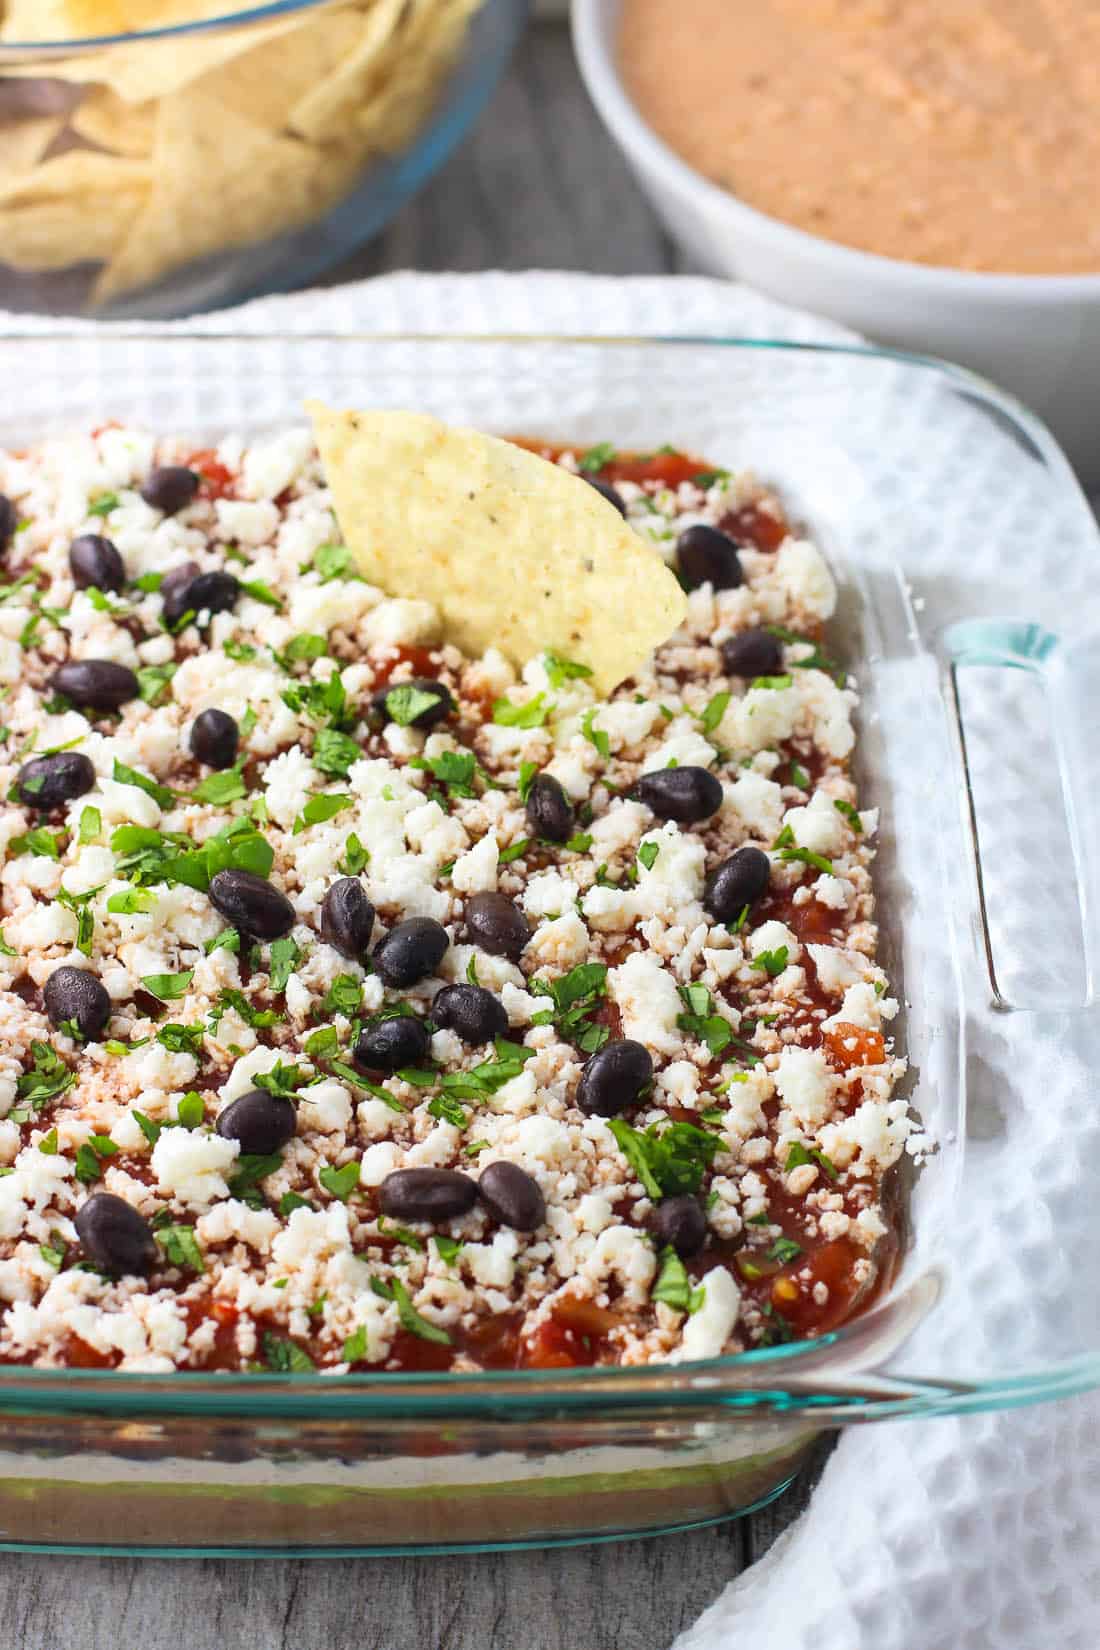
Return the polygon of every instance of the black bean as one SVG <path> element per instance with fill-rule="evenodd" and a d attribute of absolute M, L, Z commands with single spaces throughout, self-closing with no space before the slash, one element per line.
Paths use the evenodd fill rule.
<path fill-rule="evenodd" d="M 139 1211 L 120 1197 L 106 1192 L 96 1192 L 88 1197 L 75 1215 L 74 1225 L 82 1247 L 92 1264 L 101 1270 L 120 1275 L 146 1275 L 157 1261 L 158 1249 L 151 1227 Z"/>
<path fill-rule="evenodd" d="M 375 923 L 375 910 L 361 881 L 353 876 L 338 879 L 326 892 L 321 909 L 321 935 L 326 942 L 347 958 L 358 958 L 366 952 Z"/>
<path fill-rule="evenodd" d="M 20 799 L 25 805 L 46 812 L 86 793 L 94 787 L 96 776 L 94 767 L 87 755 L 74 751 L 64 751 L 30 760 L 20 768 L 17 781 Z"/>
<path fill-rule="evenodd" d="M 723 793 L 720 781 L 704 767 L 682 766 L 644 774 L 635 784 L 634 795 L 660 818 L 681 823 L 697 823 L 713 815 L 722 805 Z"/>
<path fill-rule="evenodd" d="M 526 800 L 526 816 L 528 827 L 536 836 L 555 842 L 565 842 L 573 835 L 575 822 L 573 808 L 560 782 L 551 775 L 544 773 L 538 775 L 531 784 Z"/>
<path fill-rule="evenodd" d="M 465 920 L 468 937 L 475 944 L 487 952 L 517 960 L 531 937 L 531 927 L 517 905 L 505 894 L 497 892 L 482 892 L 473 895 L 466 903 Z"/>
<path fill-rule="evenodd" d="M 694 1255 L 702 1248 L 707 1236 L 707 1219 L 703 1208 L 697 1199 L 688 1194 L 663 1198 L 649 1218 L 646 1227 L 659 1247 L 671 1246 L 679 1256 L 686 1258 Z"/>
<path fill-rule="evenodd" d="M 192 502 L 197 493 L 201 479 L 198 473 L 184 466 L 169 465 L 157 467 L 153 470 L 140 490 L 142 498 L 152 507 L 169 516 L 177 514 Z"/>
<path fill-rule="evenodd" d="M 165 623 L 172 627 L 177 626 L 186 614 L 215 613 L 232 610 L 241 592 L 241 585 L 234 575 L 224 570 L 214 570 L 198 574 L 189 581 L 174 584 L 166 595 L 162 584 L 163 606 L 162 610 Z"/>
<path fill-rule="evenodd" d="M 625 518 L 627 514 L 626 505 L 621 495 L 613 485 L 597 478 L 586 475 L 584 479 L 610 504 Z"/>
<path fill-rule="evenodd" d="M 269 941 L 285 935 L 295 923 L 295 913 L 289 899 L 267 879 L 243 870 L 227 869 L 216 873 L 209 885 L 209 897 L 216 909 L 238 930 L 258 940 Z"/>
<path fill-rule="evenodd" d="M 440 1027 L 451 1030 L 465 1042 L 473 1045 L 484 1044 L 508 1031 L 508 1017 L 502 1003 L 490 990 L 473 984 L 463 983 L 443 988 L 434 999 L 431 1012 L 432 1018 Z"/>
<path fill-rule="evenodd" d="M 140 696 L 140 685 L 134 670 L 110 660 L 68 660 L 54 671 L 49 683 L 53 690 L 71 700 L 73 704 L 101 710 L 114 710 Z"/>
<path fill-rule="evenodd" d="M 354 1052 L 356 1060 L 365 1067 L 386 1072 L 393 1072 L 422 1061 L 428 1052 L 430 1037 L 423 1020 L 403 1014 L 393 1016 L 363 1030 L 356 1043 Z"/>
<path fill-rule="evenodd" d="M 73 1021 L 86 1042 L 95 1040 L 110 1018 L 112 1008 L 110 996 L 100 980 L 88 970 L 66 965 L 55 970 L 46 980 L 43 995 L 47 1016 L 56 1028 Z"/>
<path fill-rule="evenodd" d="M 757 847 L 746 846 L 737 850 L 708 874 L 704 884 L 703 903 L 709 914 L 721 922 L 735 922 L 745 908 L 754 904 L 768 888 L 771 866 L 769 856 Z"/>
<path fill-rule="evenodd" d="M 453 1170 L 426 1168 L 412 1168 L 392 1172 L 383 1180 L 379 1189 L 379 1202 L 382 1213 L 394 1219 L 431 1221 L 442 1221 L 464 1214 L 471 1209 L 477 1198 L 477 1183 L 470 1177 Z"/>
<path fill-rule="evenodd" d="M 442 959 L 449 945 L 449 938 L 445 929 L 434 918 L 414 917 L 397 923 L 376 947 L 373 956 L 376 969 L 385 984 L 394 987 L 406 987 L 433 973 Z"/>
<path fill-rule="evenodd" d="M 198 762 L 217 770 L 226 770 L 233 766 L 237 758 L 239 743 L 239 728 L 234 718 L 220 709 L 211 708 L 199 713 L 192 725 L 189 742 L 191 751 Z"/>
<path fill-rule="evenodd" d="M 14 505 L 10 499 L 5 495 L 0 494 L 0 553 L 7 549 L 18 525 L 18 516 Z"/>
<path fill-rule="evenodd" d="M 373 711 L 389 720 L 423 729 L 433 726 L 446 719 L 456 708 L 454 698 L 445 684 L 433 678 L 414 678 L 407 681 L 389 683 L 372 695 L 371 704 Z M 410 717 L 405 713 L 400 697 L 391 708 L 388 702 L 389 694 L 409 689 L 434 697 L 434 703 L 426 706 Z M 408 702 L 408 696 L 402 693 L 402 697 Z"/>
<path fill-rule="evenodd" d="M 736 542 L 717 528 L 703 524 L 697 524 L 684 530 L 677 540 L 677 557 L 680 573 L 690 589 L 709 583 L 717 590 L 738 588 L 743 582 L 743 573 Z"/>
<path fill-rule="evenodd" d="M 592 1056 L 584 1067 L 576 1098 L 579 1109 L 588 1115 L 612 1117 L 637 1104 L 653 1078 L 653 1065 L 651 1057 L 645 1046 L 635 1040 L 625 1039 L 607 1045 Z"/>
<path fill-rule="evenodd" d="M 159 588 L 162 599 L 166 599 L 175 592 L 189 584 L 200 572 L 198 564 L 193 561 L 188 561 L 172 569 L 164 575 Z"/>
<path fill-rule="evenodd" d="M 76 538 L 70 546 L 69 560 L 75 586 L 79 589 L 93 587 L 104 591 L 119 592 L 125 584 L 125 570 L 122 558 L 115 544 L 107 537 L 97 534 L 85 534 Z"/>
<path fill-rule="evenodd" d="M 544 1222 L 546 1211 L 544 1195 L 536 1180 L 527 1172 L 515 1164 L 507 1161 L 497 1161 L 484 1168 L 478 1183 L 479 1196 L 491 1214 L 502 1224 L 522 1232 L 532 1232 Z"/>
<path fill-rule="evenodd" d="M 773 676 L 781 673 L 783 662 L 782 648 L 778 639 L 763 628 L 755 628 L 729 638 L 721 646 L 723 670 L 728 675 L 751 679 L 762 676 Z"/>
<path fill-rule="evenodd" d="M 273 1094 L 264 1089 L 254 1089 L 243 1094 L 226 1106 L 217 1117 L 216 1132 L 224 1138 L 238 1141 L 242 1153 L 264 1156 L 277 1152 L 295 1136 L 297 1123 L 296 1107 L 287 1097 Z"/>

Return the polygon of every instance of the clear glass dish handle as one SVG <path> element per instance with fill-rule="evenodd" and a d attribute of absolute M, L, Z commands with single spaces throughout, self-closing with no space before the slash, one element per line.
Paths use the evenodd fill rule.
<path fill-rule="evenodd" d="M 1097 907 L 1097 845 L 1096 756 L 1100 741 L 1089 723 L 1090 679 L 1100 697 L 1100 636 L 1069 640 L 1037 624 L 1014 618 L 958 621 L 937 637 L 947 705 L 961 771 L 964 832 L 970 844 L 975 885 L 979 951 L 984 955 L 992 1007 L 1002 1012 L 1078 1013 L 1095 1007 L 1095 925 L 1091 918 Z"/>

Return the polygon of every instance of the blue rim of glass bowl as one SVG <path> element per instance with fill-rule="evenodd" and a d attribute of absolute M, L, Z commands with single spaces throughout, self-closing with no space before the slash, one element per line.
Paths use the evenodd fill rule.
<path fill-rule="evenodd" d="M 217 16 L 153 28 L 60 40 L 3 42 L 2 51 L 6 54 L 45 54 L 57 57 L 67 57 L 77 52 L 117 45 L 130 45 L 152 40 L 177 38 L 215 33 L 231 28 L 251 26 L 285 16 L 316 9 L 328 4 L 331 0 L 268 0 L 268 3 L 225 12 Z"/>

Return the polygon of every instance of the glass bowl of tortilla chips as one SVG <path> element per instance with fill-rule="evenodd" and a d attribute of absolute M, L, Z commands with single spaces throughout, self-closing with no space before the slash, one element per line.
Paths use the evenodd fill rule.
<path fill-rule="evenodd" d="M 343 257 L 379 230 L 450 153 L 489 97 L 520 34 L 530 0 L 280 0 L 227 13 L 225 0 L 6 0 L 0 24 L 0 308 L 111 319 L 167 319 L 301 284 Z"/>

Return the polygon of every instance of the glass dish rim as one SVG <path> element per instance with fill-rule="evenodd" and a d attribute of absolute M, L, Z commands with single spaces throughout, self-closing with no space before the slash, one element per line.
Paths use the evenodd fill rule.
<path fill-rule="evenodd" d="M 809 1355 L 848 1343 L 877 1314 L 879 1304 L 827 1335 L 690 1363 L 516 1370 L 355 1374 L 176 1371 L 165 1373 L 4 1365 L 0 1371 L 0 1412 L 10 1403 L 53 1412 L 74 1409 L 105 1415 L 250 1411 L 249 1394 L 263 1393 L 272 1417 L 295 1412 L 332 1420 L 357 1414 L 437 1415 L 505 1400 L 524 1412 L 549 1401 L 564 1407 L 602 1409 L 654 1401 L 721 1408 L 731 1414 L 763 1409 L 782 1414 L 811 1413 L 827 1424 L 852 1420 L 928 1416 L 1025 1404 L 1100 1387 L 1100 1350 L 1002 1376 L 961 1381 L 848 1371 L 835 1381 L 823 1371 L 807 1371 L 802 1384 L 768 1379 L 794 1373 Z M 946 377 L 999 418 L 1065 490 L 1100 538 L 1087 498 L 1065 454 L 1041 418 L 983 375 L 931 354 L 865 343 L 696 334 L 620 334 L 334 330 L 281 331 L 125 324 L 38 333 L 0 329 L 0 352 L 39 342 L 81 348 L 162 344 L 192 350 L 230 344 L 255 348 L 326 344 L 628 348 L 706 348 L 811 357 L 844 356 L 906 366 Z M 263 12 L 302 9 L 325 0 L 277 0 Z M 321 1392 L 331 1400 L 318 1408 Z"/>
<path fill-rule="evenodd" d="M 247 5 L 209 18 L 195 19 L 181 23 L 131 31 L 68 38 L 64 40 L 0 42 L 0 61 L 6 55 L 45 55 L 58 58 L 117 45 L 129 45 L 152 41 L 197 37 L 235 27 L 249 27 L 281 17 L 320 8 L 331 3 L 331 0 L 264 0 L 258 4 Z"/>

